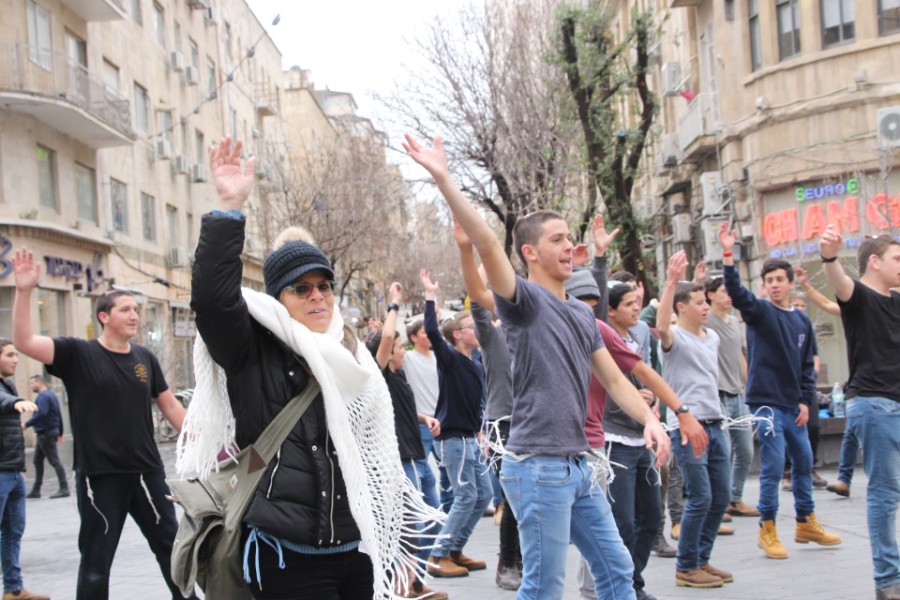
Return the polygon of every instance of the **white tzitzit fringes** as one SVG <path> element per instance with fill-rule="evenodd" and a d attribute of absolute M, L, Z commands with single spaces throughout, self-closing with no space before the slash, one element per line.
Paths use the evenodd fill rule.
<path fill-rule="evenodd" d="M 774 411 L 768 406 L 761 406 L 755 413 L 741 416 L 735 419 L 726 418 L 722 427 L 723 430 L 734 428 L 745 430 L 746 429 L 753 429 L 755 433 L 759 434 L 759 424 L 766 424 L 763 435 L 774 435 Z M 768 415 L 759 414 L 767 411 Z"/>
<path fill-rule="evenodd" d="M 108 531 L 108 521 L 103 513 L 95 503 L 94 494 L 91 485 L 90 477 L 85 476 L 86 487 L 86 493 L 90 501 L 91 506 L 96 510 L 103 520 L 105 525 L 104 532 L 104 536 Z"/>
<path fill-rule="evenodd" d="M 477 443 L 481 456 L 487 456 L 487 468 L 490 470 L 497 468 L 497 463 L 501 461 L 503 456 L 507 453 L 504 446 L 500 431 L 499 424 L 504 421 L 509 421 L 510 416 L 505 416 L 492 421 L 485 421 L 482 425 L 482 435 L 477 439 Z"/>
<path fill-rule="evenodd" d="M 156 524 L 159 524 L 161 518 L 159 513 L 153 501 L 153 499 L 148 487 L 147 488 L 143 473 L 140 478 L 141 485 L 150 504 L 155 516 L 156 520 Z"/>

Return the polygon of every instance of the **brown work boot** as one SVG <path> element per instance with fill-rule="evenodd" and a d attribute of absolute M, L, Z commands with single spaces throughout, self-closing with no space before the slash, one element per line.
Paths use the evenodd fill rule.
<path fill-rule="evenodd" d="M 818 544 L 827 546 L 840 544 L 842 541 L 839 535 L 835 534 L 827 533 L 821 525 L 817 522 L 814 512 L 806 516 L 806 522 L 797 521 L 795 531 L 795 541 L 798 543 L 806 543 L 813 542 Z"/>
<path fill-rule="evenodd" d="M 50 600 L 49 595 L 36 594 L 24 588 L 15 592 L 7 592 L 3 593 L 2 600 Z"/>
<path fill-rule="evenodd" d="M 723 581 L 721 578 L 711 574 L 701 569 L 698 569 L 686 572 L 676 571 L 675 578 L 677 586 L 682 587 L 705 588 L 714 588 L 723 586 Z"/>
<path fill-rule="evenodd" d="M 723 515 L 722 522 L 725 523 L 729 523 L 733 521 L 733 517 L 726 511 L 727 512 Z"/>
<path fill-rule="evenodd" d="M 722 524 L 719 527 L 717 534 L 723 536 L 733 535 L 735 532 L 735 528 Z"/>
<path fill-rule="evenodd" d="M 676 523 L 672 525 L 670 532 L 670 537 L 674 540 L 678 540 L 680 535 L 680 527 L 681 527 L 680 523 Z"/>
<path fill-rule="evenodd" d="M 486 562 L 484 561 L 473 559 L 464 555 L 461 551 L 451 551 L 449 558 L 453 563 L 470 571 L 482 570 L 486 569 Z"/>
<path fill-rule="evenodd" d="M 450 557 L 441 557 L 431 556 L 428 560 L 427 570 L 430 575 L 437 577 L 461 577 L 468 576 L 469 570 L 456 564 Z"/>
<path fill-rule="evenodd" d="M 733 574 L 729 572 L 716 568 L 709 564 L 700 567 L 700 569 L 714 576 L 718 577 L 722 579 L 723 583 L 732 583 L 734 580 Z"/>
<path fill-rule="evenodd" d="M 505 502 L 501 502 L 496 508 L 494 515 L 494 524 L 498 526 L 501 524 L 503 513 L 505 509 Z"/>
<path fill-rule="evenodd" d="M 758 545 L 764 552 L 768 558 L 777 559 L 786 559 L 788 554 L 786 549 L 779 540 L 774 520 L 766 520 L 760 522 L 760 528 L 758 536 Z"/>
<path fill-rule="evenodd" d="M 826 486 L 826 490 L 834 493 L 840 496 L 845 497 L 850 497 L 850 485 L 840 481 L 835 482 Z"/>
<path fill-rule="evenodd" d="M 727 513 L 736 517 L 758 517 L 760 514 L 758 510 L 742 502 L 731 502 L 727 509 Z"/>

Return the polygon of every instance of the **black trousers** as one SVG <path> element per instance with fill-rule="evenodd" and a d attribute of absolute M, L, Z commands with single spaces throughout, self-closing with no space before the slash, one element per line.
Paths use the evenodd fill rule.
<path fill-rule="evenodd" d="M 130 515 L 142 532 L 157 560 L 165 582 L 175 600 L 184 598 L 171 578 L 171 554 L 178 525 L 173 504 L 164 497 L 171 492 L 165 482 L 165 472 L 160 469 L 142 474 L 102 475 L 87 477 L 77 471 L 75 476 L 78 509 L 81 519 L 78 543 L 81 555 L 76 594 L 77 600 L 108 600 L 110 571 L 126 518 Z"/>
<path fill-rule="evenodd" d="M 59 433 L 59 429 L 51 429 L 37 433 L 37 443 L 34 454 L 35 478 L 33 489 L 40 490 L 44 472 L 44 460 L 46 459 L 55 471 L 58 479 L 60 490 L 68 490 L 68 484 L 64 468 L 59 458 L 57 444 Z"/>
<path fill-rule="evenodd" d="M 505 506 L 502 512 L 499 534 L 499 561 L 504 567 L 513 568 L 520 564 L 522 559 L 519 541 L 519 534 L 517 521 L 504 495 L 503 499 Z M 508 441 L 510 425 L 509 420 L 498 422 L 497 428 L 500 440 L 504 445 Z M 498 478 L 501 464 L 499 457 L 495 457 L 493 465 Z"/>

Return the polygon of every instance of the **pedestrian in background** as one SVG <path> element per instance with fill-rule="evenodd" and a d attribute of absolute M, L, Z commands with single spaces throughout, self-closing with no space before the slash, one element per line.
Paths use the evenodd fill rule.
<path fill-rule="evenodd" d="M 40 375 L 33 375 L 30 379 L 30 390 L 37 395 L 35 400 L 38 410 L 23 426 L 23 430 L 31 426 L 36 433 L 37 441 L 34 454 L 35 478 L 33 486 L 26 498 L 41 498 L 41 491 L 45 457 L 56 473 L 59 484 L 59 490 L 50 496 L 51 499 L 69 497 L 70 493 L 65 470 L 58 455 L 57 444 L 62 441 L 63 429 L 63 422 L 58 399 L 54 392 L 47 387 L 45 379 Z"/>

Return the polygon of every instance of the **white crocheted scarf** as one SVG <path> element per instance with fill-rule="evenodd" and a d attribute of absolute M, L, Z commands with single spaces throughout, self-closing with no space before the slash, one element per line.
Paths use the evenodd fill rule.
<path fill-rule="evenodd" d="M 242 292 L 252 318 L 269 330 L 305 360 L 322 389 L 328 430 L 334 444 L 348 492 L 351 511 L 361 535 L 360 550 L 370 555 L 375 577 L 374 598 L 390 598 L 394 583 L 401 588 L 407 587 L 410 569 L 422 576 L 425 566 L 414 556 L 415 544 L 400 544 L 401 535 L 415 538 L 417 525 L 443 521 L 443 513 L 428 507 L 415 487 L 405 476 L 399 455 L 390 393 L 377 365 L 363 344 L 358 344 L 355 356 L 342 345 L 343 319 L 336 309 L 327 332 L 323 334 L 313 332 L 292 318 L 285 307 L 271 296 L 245 288 Z M 212 359 L 202 339 L 198 335 L 194 350 L 196 387 L 178 440 L 176 470 L 181 476 L 196 475 L 204 479 L 218 464 L 218 456 L 223 449 L 230 454 L 234 451 L 234 419 L 229 402 L 224 371 Z"/>

